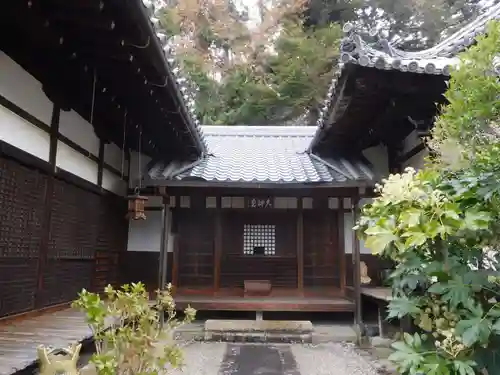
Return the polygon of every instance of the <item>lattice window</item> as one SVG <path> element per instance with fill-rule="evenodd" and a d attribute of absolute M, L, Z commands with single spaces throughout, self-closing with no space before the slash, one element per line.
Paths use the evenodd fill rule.
<path fill-rule="evenodd" d="M 249 224 L 245 224 L 243 234 L 243 253 L 246 255 L 276 255 L 276 226 L 269 224 L 259 224 L 255 225 Z"/>

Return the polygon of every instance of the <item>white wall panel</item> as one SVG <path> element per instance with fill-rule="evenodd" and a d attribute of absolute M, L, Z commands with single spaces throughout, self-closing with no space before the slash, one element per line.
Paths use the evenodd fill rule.
<path fill-rule="evenodd" d="M 94 161 L 74 150 L 60 141 L 58 141 L 57 152 L 56 165 L 60 168 L 72 173 L 94 184 L 97 184 L 98 166 Z"/>
<path fill-rule="evenodd" d="M 126 160 L 126 156 L 118 146 L 112 143 L 108 143 L 110 144 L 105 144 L 104 159 L 105 163 L 109 164 L 116 169 L 121 173 L 123 167 L 123 175 L 126 176 L 128 172 L 128 164 Z"/>
<path fill-rule="evenodd" d="M 354 225 L 352 213 L 346 212 L 344 215 L 344 238 L 345 254 L 352 254 L 353 248 L 353 229 Z M 371 250 L 365 247 L 363 240 L 360 240 L 360 254 L 371 254 Z M 370 202 L 372 200 L 369 198 L 362 198 L 359 203 L 360 207 Z"/>
<path fill-rule="evenodd" d="M 387 150 L 385 146 L 380 145 L 363 150 L 363 154 L 374 167 L 374 171 L 376 176 L 387 176 L 389 171 Z"/>
<path fill-rule="evenodd" d="M 48 133 L 38 128 L 15 114 L 6 108 L 0 105 L 0 139 L 41 159 L 47 161 L 49 160 L 50 141 L 50 137 Z"/>
<path fill-rule="evenodd" d="M 145 220 L 131 220 L 129 226 L 128 247 L 128 251 L 136 251 L 159 252 L 161 245 L 162 212 L 163 211 L 146 211 L 147 219 Z"/>
<path fill-rule="evenodd" d="M 59 127 L 59 132 L 88 151 L 95 156 L 98 156 L 99 152 L 99 144 L 100 142 L 94 131 L 93 126 L 79 115 L 79 114 L 72 110 L 70 111 L 61 111 Z"/>
<path fill-rule="evenodd" d="M 103 174 L 102 187 L 106 190 L 110 191 L 118 195 L 125 196 L 127 187 L 126 182 L 112 172 L 111 172 L 104 167 Z"/>
<path fill-rule="evenodd" d="M 403 169 L 407 167 L 412 167 L 417 170 L 423 168 L 425 163 L 425 159 L 429 154 L 427 149 L 424 149 L 409 159 L 405 161 L 402 165 Z M 403 154 L 411 150 L 422 142 L 421 138 L 418 135 L 415 130 L 405 138 L 404 143 L 404 149 Z"/>
<path fill-rule="evenodd" d="M 42 89 L 42 84 L 38 81 L 7 55 L 0 50 L 0 94 L 41 121 L 50 126 L 53 108 L 53 104 L 46 96 Z M 16 127 L 12 127 L 11 131 L 15 131 Z"/>
<path fill-rule="evenodd" d="M 139 153 L 132 151 L 131 154 L 131 165 L 130 172 L 131 170 L 130 187 L 135 188 L 137 185 L 139 180 L 139 176 L 142 176 L 143 179 L 147 174 L 147 164 L 151 161 L 150 157 L 143 155 L 139 157 Z"/>

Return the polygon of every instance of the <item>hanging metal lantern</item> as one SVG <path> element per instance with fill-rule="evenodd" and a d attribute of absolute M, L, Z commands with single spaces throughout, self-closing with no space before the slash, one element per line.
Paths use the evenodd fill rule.
<path fill-rule="evenodd" d="M 128 212 L 127 217 L 128 219 L 137 220 L 141 219 L 144 220 L 146 219 L 145 210 L 145 202 L 149 199 L 145 196 L 141 196 L 139 193 L 139 189 L 135 189 L 135 194 L 127 197 L 128 203 Z"/>

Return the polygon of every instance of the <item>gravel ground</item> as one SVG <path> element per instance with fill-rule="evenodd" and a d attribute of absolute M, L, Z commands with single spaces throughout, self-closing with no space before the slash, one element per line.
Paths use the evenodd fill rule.
<path fill-rule="evenodd" d="M 340 343 L 327 343 L 318 345 L 291 345 L 292 352 L 298 365 L 301 375 L 378 375 L 377 371 L 367 358 L 360 356 L 353 346 Z"/>
<path fill-rule="evenodd" d="M 170 375 L 218 375 L 226 350 L 226 343 L 212 343 L 194 342 L 185 346 L 183 351 L 184 353 L 184 361 L 186 365 L 182 370 L 178 369 L 172 371 Z"/>
<path fill-rule="evenodd" d="M 361 356 L 350 346 L 339 343 L 332 343 L 316 345 L 288 344 L 243 344 L 207 343 L 194 342 L 184 348 L 186 366 L 182 370 L 174 370 L 172 375 L 272 375 L 378 375 L 376 370 L 368 358 Z"/>

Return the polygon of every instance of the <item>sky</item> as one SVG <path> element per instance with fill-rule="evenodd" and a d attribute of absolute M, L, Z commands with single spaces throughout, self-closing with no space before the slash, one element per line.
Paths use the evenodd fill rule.
<path fill-rule="evenodd" d="M 258 0 L 235 0 L 236 4 L 238 4 L 243 7 L 246 6 L 248 9 L 250 21 L 249 19 L 249 25 L 255 24 L 258 22 L 259 18 L 258 4 Z"/>

